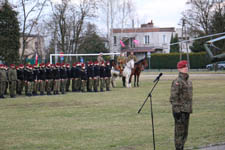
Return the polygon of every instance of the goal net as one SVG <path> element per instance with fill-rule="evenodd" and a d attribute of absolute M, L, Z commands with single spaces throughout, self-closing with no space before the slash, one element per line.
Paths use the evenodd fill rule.
<path fill-rule="evenodd" d="M 50 63 L 53 64 L 58 63 L 56 62 L 64 63 L 62 62 L 70 63 L 79 62 L 96 61 L 98 56 L 101 54 L 99 53 L 97 54 L 50 54 Z M 106 60 L 115 59 L 113 58 L 121 53 L 101 53 L 104 59 Z"/>

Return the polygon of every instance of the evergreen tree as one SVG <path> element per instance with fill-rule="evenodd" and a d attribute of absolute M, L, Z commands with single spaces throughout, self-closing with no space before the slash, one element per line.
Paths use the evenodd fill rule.
<path fill-rule="evenodd" d="M 4 4 L 1 6 L 0 7 L 0 60 L 7 65 L 14 63 L 18 63 L 19 57 L 19 50 L 20 44 L 19 40 L 20 38 L 19 23 L 17 17 L 17 12 L 15 12 L 9 4 L 7 0 L 6 0 Z"/>
<path fill-rule="evenodd" d="M 171 45 L 170 48 L 170 53 L 172 53 L 179 52 L 180 46 L 179 48 L 179 44 L 174 44 L 176 45 Z M 169 43 L 173 44 L 171 43 L 175 43 L 179 42 L 178 35 L 177 33 L 174 38 L 172 33 L 171 42 Z"/>
<path fill-rule="evenodd" d="M 99 36 L 96 32 L 96 28 L 95 25 L 91 24 L 89 24 L 87 28 L 87 30 L 85 34 L 82 38 L 81 43 L 79 47 L 79 53 L 98 53 L 102 52 L 104 53 L 108 52 L 108 50 L 105 46 L 104 39 Z"/>
<path fill-rule="evenodd" d="M 190 48 L 192 52 L 197 52 L 195 53 L 200 52 L 206 51 L 205 50 L 204 45 L 206 41 L 211 40 L 209 38 L 205 38 L 203 39 L 195 40 L 192 45 L 191 47 L 190 45 Z M 206 35 L 205 34 L 201 34 L 197 37 L 201 37 Z"/>

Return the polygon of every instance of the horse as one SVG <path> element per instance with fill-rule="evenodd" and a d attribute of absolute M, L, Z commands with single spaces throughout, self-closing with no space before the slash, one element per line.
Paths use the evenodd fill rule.
<path fill-rule="evenodd" d="M 111 77 L 112 75 L 111 80 L 111 84 L 114 89 L 116 85 L 116 82 L 115 81 L 118 76 L 120 76 L 121 72 L 120 68 L 119 68 L 118 64 L 116 64 L 115 60 L 111 60 L 110 63 L 112 69 L 111 70 Z"/>
<path fill-rule="evenodd" d="M 145 58 L 143 59 L 142 59 L 135 63 L 134 68 L 132 71 L 129 81 L 130 85 L 131 83 L 133 74 L 134 76 L 134 87 L 137 87 L 135 86 L 139 87 L 139 79 L 141 72 L 142 71 L 148 66 L 147 59 Z"/>
<path fill-rule="evenodd" d="M 111 61 L 110 61 L 112 69 L 111 70 L 111 75 L 112 77 L 111 84 L 114 89 L 116 85 L 115 81 L 117 77 L 122 77 L 123 85 L 125 87 L 131 87 L 131 84 L 129 84 L 129 81 L 132 70 L 134 67 L 134 60 L 127 62 L 125 67 L 122 71 L 122 67 L 121 69 L 120 66 L 113 60 Z M 125 73 L 124 71 L 125 69 Z"/>
<path fill-rule="evenodd" d="M 131 60 L 127 62 L 125 67 L 122 73 L 123 77 L 125 77 L 125 82 L 126 80 L 125 84 L 127 88 L 131 88 L 131 82 L 129 82 L 130 77 L 132 72 L 132 70 L 134 67 L 134 61 L 132 58 Z"/>

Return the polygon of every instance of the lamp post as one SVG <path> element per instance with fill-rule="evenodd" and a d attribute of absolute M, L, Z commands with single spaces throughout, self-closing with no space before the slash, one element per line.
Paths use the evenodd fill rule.
<path fill-rule="evenodd" d="M 149 63 L 148 62 L 149 66 L 149 70 L 150 68 L 150 64 L 151 52 L 147 52 L 147 55 Z"/>

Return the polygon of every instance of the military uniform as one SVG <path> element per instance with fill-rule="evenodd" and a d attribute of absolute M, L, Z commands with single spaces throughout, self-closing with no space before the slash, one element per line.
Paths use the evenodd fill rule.
<path fill-rule="evenodd" d="M 59 65 L 61 64 L 57 63 L 55 68 L 53 69 L 54 79 L 54 87 L 53 91 L 54 89 L 54 94 L 59 94 L 60 82 L 60 67 L 59 69 L 60 66 Z"/>
<path fill-rule="evenodd" d="M 32 91 L 33 88 L 34 74 L 33 70 L 31 65 L 28 65 L 25 70 L 24 73 L 24 79 L 27 85 L 27 89 L 26 94 L 28 96 L 32 96 L 32 93 L 33 89 Z"/>
<path fill-rule="evenodd" d="M 103 61 L 100 67 L 100 91 L 103 92 L 104 92 L 105 84 L 106 70 L 106 68 L 104 63 Z"/>
<path fill-rule="evenodd" d="M 67 77 L 67 71 L 65 67 L 65 63 L 64 65 L 63 63 L 60 69 L 60 74 L 61 84 L 60 82 L 61 87 L 60 85 L 60 90 L 62 94 L 65 94 L 66 87 Z"/>
<path fill-rule="evenodd" d="M 24 84 L 24 66 L 21 64 L 17 70 L 17 79 L 18 77 L 17 84 L 17 94 L 21 95 L 23 90 Z"/>
<path fill-rule="evenodd" d="M 13 98 L 17 95 L 15 94 L 16 92 L 16 88 L 17 76 L 17 72 L 14 64 L 11 64 L 11 67 L 8 72 L 9 85 L 10 93 L 10 97 Z"/>
<path fill-rule="evenodd" d="M 53 72 L 53 68 L 49 65 L 51 64 L 47 64 L 46 71 L 46 89 L 47 95 L 51 95 L 52 86 L 53 82 L 53 76 L 54 78 Z"/>
<path fill-rule="evenodd" d="M 100 63 L 104 62 L 104 60 L 101 54 L 97 57 L 97 61 Z"/>
<path fill-rule="evenodd" d="M 98 62 L 95 62 L 94 69 L 94 91 L 97 92 L 98 92 L 99 83 L 100 75 L 100 67 Z"/>
<path fill-rule="evenodd" d="M 81 73 L 80 71 L 81 79 L 81 84 L 82 82 L 81 86 L 81 90 L 82 92 L 86 92 L 86 87 L 87 83 L 86 85 L 87 81 L 87 70 L 85 68 L 85 64 L 82 64 Z"/>
<path fill-rule="evenodd" d="M 67 76 L 66 89 L 67 92 L 69 92 L 70 85 L 71 79 L 71 75 L 72 77 L 71 73 L 72 75 L 70 65 L 68 64 L 66 64 Z"/>
<path fill-rule="evenodd" d="M 71 67 L 71 71 L 72 85 L 72 91 L 74 92 L 77 90 L 75 89 L 76 83 L 76 63 L 74 63 L 72 69 Z"/>
<path fill-rule="evenodd" d="M 88 92 L 92 92 L 93 90 L 94 75 L 94 70 L 93 63 L 91 62 L 89 62 L 87 69 L 88 84 L 87 85 L 88 87 L 87 88 Z"/>
<path fill-rule="evenodd" d="M 5 69 L 4 69 L 2 64 L 0 64 L 0 98 L 4 98 L 5 88 L 7 80 L 7 77 Z"/>
<path fill-rule="evenodd" d="M 189 75 L 186 73 L 179 72 L 179 74 L 178 78 L 173 81 L 171 87 L 171 92 L 170 101 L 172 105 L 172 109 L 175 123 L 175 144 L 176 150 L 183 150 L 185 142 L 186 142 L 188 134 L 189 118 L 190 113 L 192 113 L 192 92 L 193 90 L 192 83 L 189 79 Z"/>
<path fill-rule="evenodd" d="M 118 65 L 119 63 L 120 70 L 123 70 L 125 66 L 126 62 L 126 57 L 124 56 L 118 56 L 117 61 Z"/>
<path fill-rule="evenodd" d="M 106 83 L 106 90 L 109 91 L 110 91 L 110 86 L 111 72 L 111 67 L 108 61 L 105 69 L 106 75 L 105 79 Z"/>
<path fill-rule="evenodd" d="M 132 59 L 133 59 L 135 63 L 137 60 L 136 56 L 132 54 L 128 56 L 127 61 L 128 62 Z"/>
<path fill-rule="evenodd" d="M 38 65 L 34 65 L 33 74 L 34 79 L 33 84 L 33 91 L 32 92 L 33 96 L 36 96 L 39 88 L 39 84 L 38 80 L 39 76 L 38 78 L 39 73 L 39 69 Z"/>
<path fill-rule="evenodd" d="M 40 87 L 40 95 L 44 95 L 45 93 L 45 87 L 46 73 L 45 64 L 41 64 L 41 66 L 39 72 L 38 78 Z"/>

